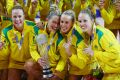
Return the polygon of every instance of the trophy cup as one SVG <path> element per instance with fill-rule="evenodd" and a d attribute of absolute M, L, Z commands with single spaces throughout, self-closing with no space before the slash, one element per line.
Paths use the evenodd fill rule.
<path fill-rule="evenodd" d="M 44 59 L 48 60 L 48 49 L 49 51 L 48 47 L 49 48 L 47 40 L 47 36 L 44 34 L 40 34 L 36 37 L 36 41 L 38 45 L 38 50 L 40 54 Z M 49 62 L 50 61 L 47 61 L 45 66 L 41 66 L 43 67 L 43 78 L 51 78 L 53 75 L 51 69 L 50 71 L 51 68 Z"/>

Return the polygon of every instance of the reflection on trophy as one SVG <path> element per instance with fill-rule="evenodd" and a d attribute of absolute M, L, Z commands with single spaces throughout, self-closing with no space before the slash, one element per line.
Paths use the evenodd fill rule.
<path fill-rule="evenodd" d="M 44 59 L 48 60 L 48 52 L 49 48 L 48 50 L 49 47 L 47 43 L 47 36 L 44 34 L 40 34 L 36 37 L 36 41 L 38 45 L 38 50 L 40 54 Z M 47 61 L 45 66 L 41 66 L 43 67 L 43 78 L 49 78 L 53 76 L 51 69 L 50 71 L 51 68 L 49 62 L 50 61 Z"/>

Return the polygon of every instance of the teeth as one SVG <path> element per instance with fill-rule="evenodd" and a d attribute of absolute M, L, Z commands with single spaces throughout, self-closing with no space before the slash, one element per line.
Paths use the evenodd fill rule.
<path fill-rule="evenodd" d="M 80 27 L 84 29 L 86 27 Z"/>
<path fill-rule="evenodd" d="M 66 29 L 63 29 L 64 32 Z"/>
<path fill-rule="evenodd" d="M 63 28 L 64 31 L 66 28 Z"/>
<path fill-rule="evenodd" d="M 21 23 L 19 22 L 15 23 L 17 24 Z"/>

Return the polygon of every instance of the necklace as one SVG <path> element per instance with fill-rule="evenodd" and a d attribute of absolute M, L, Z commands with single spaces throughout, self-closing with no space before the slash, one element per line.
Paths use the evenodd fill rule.
<path fill-rule="evenodd" d="M 19 39 L 21 40 L 19 40 L 17 35 L 15 31 L 14 32 L 15 39 L 19 49 L 20 50 L 22 46 L 24 38 L 24 33 L 22 31 L 22 37 Z"/>

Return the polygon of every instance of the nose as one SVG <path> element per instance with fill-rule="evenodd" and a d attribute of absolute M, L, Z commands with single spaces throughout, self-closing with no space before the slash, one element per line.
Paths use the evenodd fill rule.
<path fill-rule="evenodd" d="M 80 22 L 80 26 L 83 26 L 84 24 L 84 22 Z"/>
<path fill-rule="evenodd" d="M 17 17 L 16 20 L 19 20 L 19 17 Z"/>
<path fill-rule="evenodd" d="M 54 24 L 55 28 L 59 27 L 58 26 L 58 24 Z"/>
<path fill-rule="evenodd" d="M 65 26 L 65 23 L 61 23 L 60 26 L 63 27 Z"/>

